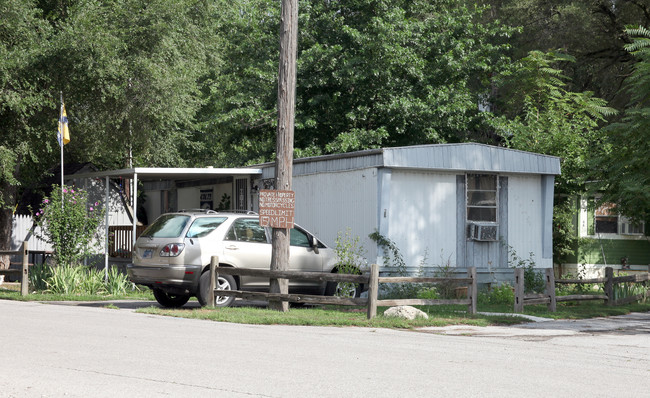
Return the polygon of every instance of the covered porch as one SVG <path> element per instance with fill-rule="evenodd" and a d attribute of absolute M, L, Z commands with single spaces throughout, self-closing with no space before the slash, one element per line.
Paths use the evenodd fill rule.
<path fill-rule="evenodd" d="M 130 261 L 133 246 L 137 238 L 160 214 L 187 209 L 207 209 L 227 211 L 232 210 L 240 211 L 253 210 L 253 196 L 258 194 L 252 185 L 254 178 L 262 174 L 262 170 L 255 168 L 134 168 L 77 174 L 66 176 L 67 180 L 91 179 L 97 182 L 103 181 L 105 192 L 103 203 L 106 205 L 104 239 L 104 269 L 108 269 L 109 262 L 116 265 L 120 265 Z M 119 180 L 121 188 L 120 197 L 117 201 L 110 185 Z M 122 217 L 115 216 L 119 211 L 118 206 L 125 206 L 129 222 L 124 222 Z"/>

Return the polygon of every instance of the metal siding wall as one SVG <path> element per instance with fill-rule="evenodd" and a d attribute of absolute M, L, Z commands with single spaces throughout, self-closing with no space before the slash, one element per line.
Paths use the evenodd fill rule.
<path fill-rule="evenodd" d="M 335 243 L 339 232 L 345 233 L 349 226 L 352 236 L 360 237 L 360 242 L 367 251 L 367 259 L 374 259 L 376 255 L 376 245 L 367 236 L 377 229 L 377 194 L 378 188 L 376 168 L 346 172 L 325 173 L 303 176 L 294 176 L 293 181 L 293 189 L 296 194 L 296 223 L 309 230 L 331 247 L 335 247 Z"/>
<path fill-rule="evenodd" d="M 509 176 L 508 203 L 508 228 L 509 234 L 508 243 L 520 258 L 528 259 L 532 251 L 536 265 L 541 268 L 552 267 L 552 259 L 543 259 L 542 234 L 543 221 L 542 216 L 541 176 Z"/>
<path fill-rule="evenodd" d="M 456 266 L 456 175 L 442 173 L 399 171 L 393 170 L 391 181 L 391 201 L 388 214 L 390 226 L 389 238 L 396 243 L 401 251 L 407 266 L 412 272 L 416 272 L 426 252 L 427 256 L 426 266 L 442 266 L 449 259 L 452 266 Z"/>

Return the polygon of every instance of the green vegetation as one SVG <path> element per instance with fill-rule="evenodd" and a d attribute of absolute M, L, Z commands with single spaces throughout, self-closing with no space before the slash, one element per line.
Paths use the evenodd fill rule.
<path fill-rule="evenodd" d="M 153 301 L 154 298 L 149 288 L 141 290 L 139 288 L 127 290 L 125 293 L 117 295 L 108 295 L 104 293 L 97 294 L 81 293 L 72 293 L 66 294 L 41 291 L 32 292 L 26 296 L 21 296 L 19 283 L 14 286 L 3 284 L 0 288 L 0 299 L 22 301 L 71 301 L 75 302 L 86 301 L 99 301 L 122 300 L 134 300 Z"/>
<path fill-rule="evenodd" d="M 92 242 L 98 232 L 98 227 L 103 220 L 104 210 L 99 208 L 99 202 L 92 203 L 88 201 L 88 193 L 82 189 L 73 187 L 53 185 L 51 195 L 43 199 L 41 206 L 34 215 L 35 221 L 42 234 L 38 237 L 51 244 L 53 249 L 53 261 L 60 266 L 77 266 L 85 256 L 92 254 L 93 247 Z"/>
<path fill-rule="evenodd" d="M 281 313 L 272 310 L 248 307 L 207 309 L 162 309 L 154 306 L 137 310 L 142 313 L 225 322 L 253 324 L 273 324 L 319 326 L 347 326 L 401 328 L 414 328 L 432 326 L 463 325 L 485 326 L 517 324 L 528 321 L 514 314 L 512 305 L 490 304 L 479 307 L 481 312 L 513 315 L 478 315 L 473 316 L 466 314 L 466 306 L 419 306 L 418 308 L 427 313 L 430 319 L 407 320 L 383 317 L 383 313 L 387 308 L 378 308 L 378 317 L 368 321 L 365 308 L 334 307 L 330 306 L 323 308 L 292 308 L 288 313 Z M 554 319 L 582 319 L 607 316 L 622 315 L 632 312 L 650 311 L 650 303 L 642 304 L 633 304 L 617 307 L 608 307 L 601 304 L 589 303 L 573 304 L 558 304 L 558 311 L 554 313 L 547 312 L 546 306 L 526 306 L 523 314 Z"/>
<path fill-rule="evenodd" d="M 441 326 L 461 324 L 480 326 L 514 324 L 525 322 L 525 319 L 516 317 L 483 315 L 469 316 L 464 313 L 467 308 L 458 306 L 440 307 L 418 307 L 429 314 L 429 319 L 408 320 L 379 316 L 371 320 L 367 319 L 365 308 L 329 307 L 323 308 L 292 308 L 288 313 L 281 313 L 271 310 L 245 307 L 239 308 L 197 309 L 178 309 L 172 310 L 155 307 L 144 308 L 136 311 L 143 313 L 226 322 L 253 324 L 276 324 L 318 326 L 351 326 L 401 328 L 412 328 L 430 326 Z M 378 308 L 378 314 L 382 314 L 388 308 Z"/>

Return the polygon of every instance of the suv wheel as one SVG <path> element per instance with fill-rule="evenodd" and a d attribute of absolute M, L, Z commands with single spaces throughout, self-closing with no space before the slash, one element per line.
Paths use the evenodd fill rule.
<path fill-rule="evenodd" d="M 359 284 L 350 282 L 328 282 L 326 286 L 325 293 L 326 296 L 335 296 L 349 298 L 353 298 L 360 297 L 361 289 Z"/>
<path fill-rule="evenodd" d="M 176 295 L 170 294 L 158 288 L 153 288 L 153 294 L 158 303 L 164 307 L 173 308 L 182 306 L 187 303 L 190 297 L 189 295 Z"/>
<path fill-rule="evenodd" d="M 210 276 L 210 272 L 208 271 L 201 275 L 199 283 L 199 290 L 197 294 L 197 299 L 202 306 L 205 306 L 209 304 Z M 237 290 L 237 284 L 233 277 L 229 275 L 219 275 L 216 284 L 216 288 L 220 290 Z M 231 306 L 235 299 L 235 296 L 215 296 L 215 301 L 214 305 L 217 307 L 226 307 Z"/>

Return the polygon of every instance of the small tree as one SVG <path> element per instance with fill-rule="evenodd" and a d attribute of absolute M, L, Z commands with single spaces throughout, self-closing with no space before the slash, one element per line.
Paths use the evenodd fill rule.
<path fill-rule="evenodd" d="M 52 245 L 54 253 L 53 257 L 57 265 L 75 265 L 79 263 L 80 259 L 91 253 L 91 242 L 100 224 L 104 214 L 104 208 L 98 208 L 99 202 L 89 203 L 87 191 L 69 186 L 62 188 L 54 184 L 51 195 L 43 199 L 42 206 L 35 214 L 36 223 L 41 229 L 39 237 Z"/>

